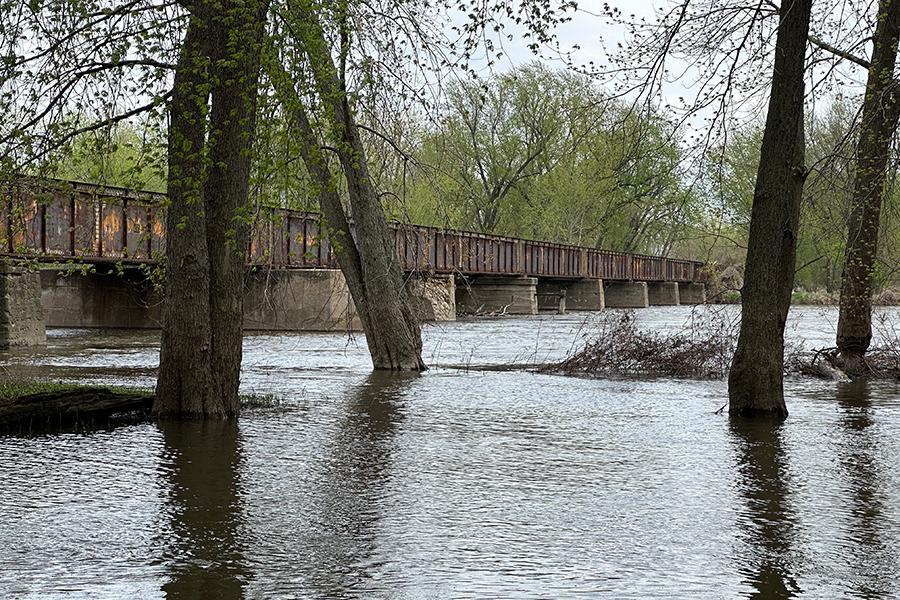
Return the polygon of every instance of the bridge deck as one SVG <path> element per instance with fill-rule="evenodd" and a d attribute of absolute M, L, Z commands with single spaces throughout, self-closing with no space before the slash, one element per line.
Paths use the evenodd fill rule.
<path fill-rule="evenodd" d="M 165 195 L 77 183 L 56 182 L 39 186 L 27 181 L 6 181 L 0 189 L 0 255 L 59 261 L 153 263 L 164 253 Z M 413 225 L 391 225 L 394 246 L 407 272 L 454 273 L 465 275 L 521 275 L 548 278 L 692 282 L 701 281 L 700 262 L 624 253 L 583 247 Z M 276 268 L 337 268 L 337 262 L 330 244 L 325 242 L 319 214 L 263 207 L 254 216 L 248 259 L 251 263 Z"/>

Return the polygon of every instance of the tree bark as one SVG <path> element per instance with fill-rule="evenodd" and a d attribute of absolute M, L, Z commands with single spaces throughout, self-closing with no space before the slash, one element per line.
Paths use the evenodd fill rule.
<path fill-rule="evenodd" d="M 170 103 L 169 147 L 169 211 L 167 219 L 166 285 L 157 397 L 153 412 L 163 417 L 228 418 L 236 416 L 239 406 L 238 394 L 242 351 L 244 254 L 248 245 L 249 225 L 239 212 L 249 203 L 250 152 L 255 133 L 256 98 L 262 35 L 268 3 L 233 0 L 215 4 L 202 0 L 189 8 L 191 17 Z"/>
<path fill-rule="evenodd" d="M 742 292 L 742 317 L 738 343 L 729 376 L 729 414 L 733 417 L 786 417 L 788 413 L 784 400 L 783 384 L 784 329 L 790 303 L 794 277 L 800 202 L 805 178 L 803 126 L 804 78 L 806 47 L 812 0 L 785 0 L 781 8 L 780 24 L 777 33 L 772 87 L 751 214 L 744 286 Z"/>
<path fill-rule="evenodd" d="M 871 304 L 878 247 L 880 215 L 891 144 L 900 114 L 900 103 L 897 98 L 897 83 L 894 77 L 898 40 L 900 36 L 900 0 L 882 0 L 879 5 L 873 52 L 869 68 L 857 150 L 856 176 L 850 214 L 845 262 L 843 274 L 837 335 L 837 344 L 843 369 L 849 373 L 860 373 L 864 368 L 863 357 L 870 344 L 872 335 Z"/>
<path fill-rule="evenodd" d="M 378 370 L 407 371 L 422 371 L 426 369 L 421 357 L 422 346 L 420 326 L 414 314 L 398 257 L 392 246 L 386 217 L 379 201 L 366 165 L 363 146 L 345 94 L 340 101 L 340 126 L 338 131 L 342 139 L 339 154 L 346 180 L 356 226 L 356 243 L 361 262 L 361 277 L 352 285 L 364 299 L 365 313 L 359 311 L 374 368 Z M 356 272 L 350 272 L 350 278 L 357 277 Z"/>
<path fill-rule="evenodd" d="M 202 153 L 206 143 L 206 123 L 209 97 L 202 91 L 209 81 L 204 65 L 208 52 L 210 33 L 203 19 L 191 17 L 174 79 L 174 87 L 169 106 L 169 164 L 167 190 L 169 203 L 166 224 L 166 276 L 159 372 L 153 412 L 161 416 L 191 415 L 199 418 L 212 408 L 211 336 L 209 318 L 209 263 L 206 233 L 205 202 L 203 184 L 205 177 Z"/>
<path fill-rule="evenodd" d="M 345 85 L 331 57 L 325 37 L 310 8 L 300 8 L 298 15 L 306 52 L 319 94 L 329 118 L 349 197 L 349 216 L 333 184 L 334 179 L 321 152 L 319 143 L 302 102 L 281 66 L 273 76 L 280 93 L 291 107 L 293 123 L 301 138 L 301 156 L 320 188 L 320 207 L 329 227 L 335 231 L 333 239 L 340 265 L 362 324 L 375 370 L 424 371 L 426 367 L 421 357 L 422 346 L 420 326 L 415 316 L 400 264 L 392 245 L 386 218 L 366 164 L 365 151 L 352 111 Z M 355 225 L 355 235 L 351 235 L 350 221 Z"/>
<path fill-rule="evenodd" d="M 239 390 L 243 332 L 243 299 L 246 253 L 249 243 L 249 202 L 252 142 L 255 138 L 256 126 L 257 95 L 263 27 L 267 5 L 261 2 L 240 3 L 236 0 L 228 5 L 228 13 L 234 17 L 227 25 L 219 21 L 215 24 L 217 47 L 214 52 L 223 65 L 217 71 L 217 79 L 212 91 L 211 129 L 209 159 L 209 175 L 204 189 L 207 208 L 207 243 L 209 258 L 210 288 L 211 363 L 215 373 L 213 393 L 225 417 L 236 416 L 239 406 Z"/>

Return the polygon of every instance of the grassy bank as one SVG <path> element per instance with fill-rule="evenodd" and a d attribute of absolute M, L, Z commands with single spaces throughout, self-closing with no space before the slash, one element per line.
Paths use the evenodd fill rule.
<path fill-rule="evenodd" d="M 69 383 L 34 380 L 27 380 L 23 381 L 8 381 L 0 383 L 0 400 L 29 395 L 43 393 L 52 393 L 78 389 L 86 389 L 95 387 L 97 386 L 81 385 Z M 109 389 L 116 393 L 152 396 L 154 391 L 145 389 L 121 387 L 114 387 Z"/>
<path fill-rule="evenodd" d="M 0 402 L 18 397 L 36 394 L 65 392 L 73 390 L 94 388 L 98 386 L 35 380 L 24 380 L 22 381 L 8 381 L 0 383 Z M 283 406 L 284 399 L 272 394 L 240 394 L 240 404 L 242 409 L 251 409 L 270 408 Z M 141 388 L 133 388 L 117 386 L 108 388 L 112 393 L 127 395 L 153 396 L 155 392 L 151 389 Z"/>

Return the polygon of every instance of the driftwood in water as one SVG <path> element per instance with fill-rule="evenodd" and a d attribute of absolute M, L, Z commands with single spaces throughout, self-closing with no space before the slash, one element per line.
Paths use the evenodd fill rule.
<path fill-rule="evenodd" d="M 0 400 L 0 430 L 21 429 L 36 429 L 63 425 L 96 423 L 118 413 L 138 412 L 149 413 L 154 400 L 153 396 L 113 392 L 105 388 L 80 388 L 53 392 L 33 394 Z"/>

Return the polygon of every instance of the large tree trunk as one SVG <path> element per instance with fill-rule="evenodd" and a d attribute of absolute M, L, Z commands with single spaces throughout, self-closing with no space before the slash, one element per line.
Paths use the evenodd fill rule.
<path fill-rule="evenodd" d="M 351 285 L 365 298 L 365 314 L 359 310 L 367 341 L 375 370 L 421 371 L 426 369 L 421 357 L 422 346 L 420 326 L 414 313 L 398 257 L 392 245 L 389 229 L 366 165 L 363 145 L 345 95 L 341 102 L 341 127 L 339 131 L 343 142 L 340 157 L 347 182 L 356 228 L 356 243 L 361 262 L 361 277 Z M 349 278 L 356 277 L 352 271 Z"/>
<path fill-rule="evenodd" d="M 268 3 L 234 0 L 215 4 L 201 1 L 190 8 L 191 18 L 170 106 L 170 131 L 169 210 L 167 218 L 166 283 L 159 379 L 154 412 L 161 416 L 199 418 L 211 417 L 230 418 L 237 414 L 242 341 L 244 256 L 250 226 L 239 211 L 249 203 L 250 151 L 255 134 L 256 99 L 261 37 Z"/>
<path fill-rule="evenodd" d="M 173 91 L 169 106 L 169 163 L 167 193 L 169 201 L 166 224 L 166 286 L 163 307 L 163 319 L 159 373 L 153 412 L 162 416 L 192 415 L 201 416 L 209 410 L 212 402 L 211 337 L 209 318 L 209 268 L 203 183 L 205 177 L 202 152 L 206 142 L 206 114 L 208 99 L 206 92 L 201 91 L 208 81 L 207 72 L 199 67 L 208 53 L 209 31 L 201 18 L 191 18 L 175 76 Z"/>
<path fill-rule="evenodd" d="M 782 5 L 776 44 L 773 80 L 752 208 L 744 286 L 742 292 L 742 317 L 739 338 L 729 377 L 730 416 L 754 417 L 761 416 L 783 418 L 788 416 L 783 394 L 784 328 L 790 304 L 794 275 L 800 204 L 805 177 L 803 128 L 804 74 L 806 47 L 812 0 L 785 0 Z"/>
<path fill-rule="evenodd" d="M 233 17 L 228 26 L 218 22 L 216 55 L 227 59 L 217 73 L 217 81 L 212 90 L 211 131 L 209 159 L 209 175 L 205 188 L 207 212 L 207 242 L 209 257 L 210 289 L 211 360 L 215 375 L 213 392 L 224 415 L 230 417 L 238 414 L 240 371 L 242 357 L 244 276 L 246 272 L 245 256 L 249 243 L 248 205 L 251 168 L 251 149 L 256 127 L 257 89 L 263 28 L 266 8 L 262 2 L 235 2 L 226 5 Z"/>
<path fill-rule="evenodd" d="M 872 339 L 871 303 L 878 244 L 880 214 L 891 144 L 900 114 L 900 103 L 897 99 L 897 84 L 893 75 L 897 57 L 897 46 L 900 35 L 900 0 L 882 0 L 879 6 L 872 58 L 869 69 L 857 150 L 856 178 L 851 207 L 845 263 L 843 274 L 837 335 L 837 344 L 844 369 L 850 373 L 859 373 L 864 369 L 863 357 Z"/>
<path fill-rule="evenodd" d="M 333 183 L 334 178 L 321 153 L 320 145 L 304 106 L 283 67 L 274 66 L 272 78 L 279 92 L 291 108 L 294 126 L 301 138 L 301 154 L 308 170 L 320 186 L 320 207 L 330 229 L 334 230 L 333 239 L 340 265 L 362 324 L 375 370 L 420 371 L 427 369 L 421 357 L 422 346 L 420 326 L 415 316 L 400 264 L 392 245 L 386 218 L 366 165 L 365 151 L 352 112 L 345 87 L 331 58 L 324 35 L 309 7 L 300 10 L 301 23 L 297 26 L 302 30 L 306 50 L 321 98 L 326 107 L 336 141 L 336 149 L 346 182 L 350 209 L 349 218 Z M 355 235 L 351 235 L 350 220 L 355 224 Z"/>

